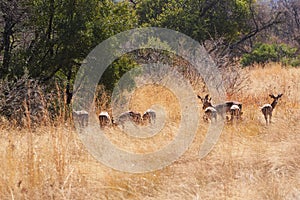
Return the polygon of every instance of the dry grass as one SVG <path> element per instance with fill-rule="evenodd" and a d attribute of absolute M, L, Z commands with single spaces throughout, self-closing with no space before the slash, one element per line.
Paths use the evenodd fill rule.
<path fill-rule="evenodd" d="M 226 125 L 218 142 L 208 156 L 203 159 L 198 158 L 199 148 L 204 139 L 208 125 L 201 120 L 195 139 L 187 152 L 171 165 L 160 170 L 141 174 L 132 174 L 113 170 L 100 163 L 89 154 L 79 139 L 74 127 L 70 123 L 40 127 L 36 130 L 11 128 L 3 124 L 0 128 L 0 162 L 0 199 L 288 199 L 292 200 L 300 199 L 300 126 L 298 122 L 300 118 L 299 105 L 300 69 L 286 69 L 274 64 L 263 68 L 255 68 L 248 71 L 251 81 L 250 89 L 243 91 L 235 97 L 244 104 L 244 114 L 242 123 L 231 125 Z M 119 131 L 115 129 L 107 130 L 107 134 L 115 144 L 127 150 L 143 153 L 152 151 L 159 147 L 167 144 L 174 136 L 172 132 L 176 132 L 180 116 L 178 112 L 178 103 L 172 93 L 163 88 L 147 86 L 136 91 L 130 106 L 141 112 L 145 110 L 155 103 L 165 106 L 169 119 L 164 128 L 150 140 L 142 141 L 125 136 Z M 259 106 L 271 102 L 268 93 L 284 93 L 274 112 L 273 124 L 266 127 Z M 143 98 L 146 94 L 150 96 L 146 102 Z"/>

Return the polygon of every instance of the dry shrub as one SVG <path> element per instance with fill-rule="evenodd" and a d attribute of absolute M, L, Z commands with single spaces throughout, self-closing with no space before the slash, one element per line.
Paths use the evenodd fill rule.
<path fill-rule="evenodd" d="M 61 110 L 65 104 L 63 99 L 62 90 L 58 89 L 61 87 L 56 87 L 56 90 L 50 88 L 45 85 L 41 84 L 38 80 L 30 79 L 26 75 L 16 80 L 8 82 L 9 81 L 2 81 L 0 85 L 0 116 L 5 117 L 10 123 L 21 127 L 27 124 L 35 126 L 43 124 L 45 125 L 51 121 L 52 121 L 62 114 Z"/>
<path fill-rule="evenodd" d="M 98 85 L 96 89 L 94 101 L 95 101 L 95 106 L 97 109 L 96 113 L 97 112 L 105 111 L 109 111 L 111 110 L 110 106 L 111 100 L 110 102 L 111 96 L 111 94 L 107 91 L 105 90 L 105 86 L 103 85 Z"/>
<path fill-rule="evenodd" d="M 246 70 L 241 69 L 239 65 L 237 64 L 233 64 L 232 62 L 232 65 L 228 67 L 221 68 L 220 71 L 222 75 L 223 83 L 226 93 L 228 99 L 235 98 L 242 96 L 242 92 L 250 87 L 251 83 L 251 81 L 249 78 L 249 76 Z"/>

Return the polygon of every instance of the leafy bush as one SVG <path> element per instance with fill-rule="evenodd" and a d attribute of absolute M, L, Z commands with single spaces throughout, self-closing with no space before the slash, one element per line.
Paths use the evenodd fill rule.
<path fill-rule="evenodd" d="M 296 66 L 300 66 L 300 58 L 299 54 L 297 57 L 297 48 L 293 48 L 285 44 L 275 44 L 257 43 L 254 47 L 252 51 L 252 52 L 243 55 L 241 61 L 242 66 L 247 66 L 252 65 L 256 63 L 260 64 L 264 64 L 268 62 L 280 62 L 286 65 Z"/>

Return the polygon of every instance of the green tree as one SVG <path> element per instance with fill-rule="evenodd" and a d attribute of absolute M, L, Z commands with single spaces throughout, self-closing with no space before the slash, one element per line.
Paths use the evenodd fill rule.
<path fill-rule="evenodd" d="M 139 16 L 139 23 L 147 26 L 149 25 L 154 26 L 165 27 L 182 32 L 201 42 L 202 42 L 208 39 L 215 39 L 223 36 L 227 41 L 231 41 L 244 32 L 249 29 L 247 22 L 250 14 L 249 1 L 245 0 L 220 0 L 222 1 L 214 0 L 210 1 L 204 0 L 169 0 L 165 1 L 157 0 L 152 1 L 150 0 L 142 1 L 137 5 L 137 12 Z"/>
<path fill-rule="evenodd" d="M 22 5 L 26 10 L 26 19 L 14 35 L 17 40 L 21 40 L 21 35 L 27 35 L 27 39 L 23 42 L 15 43 L 14 49 L 10 43 L 11 48 L 6 51 L 15 56 L 6 57 L 6 62 L 3 63 L 1 69 L 10 69 L 9 73 L 10 77 L 21 77 L 26 70 L 30 77 L 39 79 L 46 82 L 55 77 L 67 81 L 67 93 L 69 101 L 72 95 L 70 87 L 74 77 L 83 60 L 94 47 L 101 42 L 111 36 L 122 31 L 136 27 L 137 21 L 135 12 L 131 5 L 127 2 L 114 3 L 113 1 L 107 0 L 100 1 L 96 0 L 48 0 L 50 1 L 37 0 L 26 2 L 19 6 L 21 11 Z M 0 47 L 7 47 L 6 43 Z M 8 41 L 13 36 L 9 35 Z"/>
<path fill-rule="evenodd" d="M 136 27 L 137 22 L 135 12 L 130 4 L 126 2 L 116 3 L 112 1 L 108 0 L 99 1 L 95 0 L 65 0 L 61 1 L 55 0 L 51 0 L 47 1 L 37 0 L 25 2 L 24 0 L 23 4 L 18 5 L 19 10 L 24 10 L 26 7 L 26 18 L 20 29 L 13 31 L 15 40 L 21 41 L 20 35 L 27 34 L 27 40 L 14 44 L 14 49 L 8 50 L 17 57 L 11 58 L 10 62 L 6 62 L 12 70 L 12 76 L 20 76 L 24 73 L 24 69 L 28 69 L 30 77 L 37 77 L 45 80 L 49 79 L 57 74 L 63 74 L 67 75 L 71 69 L 79 66 L 81 62 L 94 46 L 111 36 L 122 31 Z M 6 10 L 4 6 L 9 7 L 11 3 L 8 5 L 6 1 L 1 3 L 2 10 Z M 21 18 L 14 17 L 18 19 L 9 19 L 7 23 L 13 23 Z M 1 43 L 2 50 L 6 46 L 13 45 Z M 11 11 L 8 14 L 15 16 L 16 14 Z M 9 35 L 8 43 L 13 36 Z"/>
<path fill-rule="evenodd" d="M 1 35 L 0 42 L 0 61 L 2 61 L 0 67 L 0 78 L 5 78 L 12 70 L 11 65 L 15 59 L 14 52 L 15 48 L 23 42 L 22 38 L 18 37 L 18 34 L 22 28 L 25 24 L 24 22 L 28 16 L 27 8 L 26 4 L 26 0 L 2 0 L 0 3 L 0 31 Z"/>
<path fill-rule="evenodd" d="M 105 71 L 100 80 L 100 84 L 103 84 L 105 87 L 111 94 L 116 84 L 125 73 L 134 68 L 138 66 L 138 65 L 134 60 L 132 56 L 127 54 L 121 57 L 110 65 Z M 131 80 L 128 80 L 128 84 L 125 85 L 130 87 L 129 88 L 129 89 L 135 86 L 134 83 L 133 77 L 127 77 Z"/>

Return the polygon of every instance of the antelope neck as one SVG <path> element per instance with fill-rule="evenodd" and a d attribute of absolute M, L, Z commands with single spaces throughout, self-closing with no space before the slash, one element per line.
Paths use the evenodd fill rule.
<path fill-rule="evenodd" d="M 276 105 L 278 101 L 279 100 L 275 99 L 274 100 L 271 104 L 272 108 L 275 108 Z"/>

